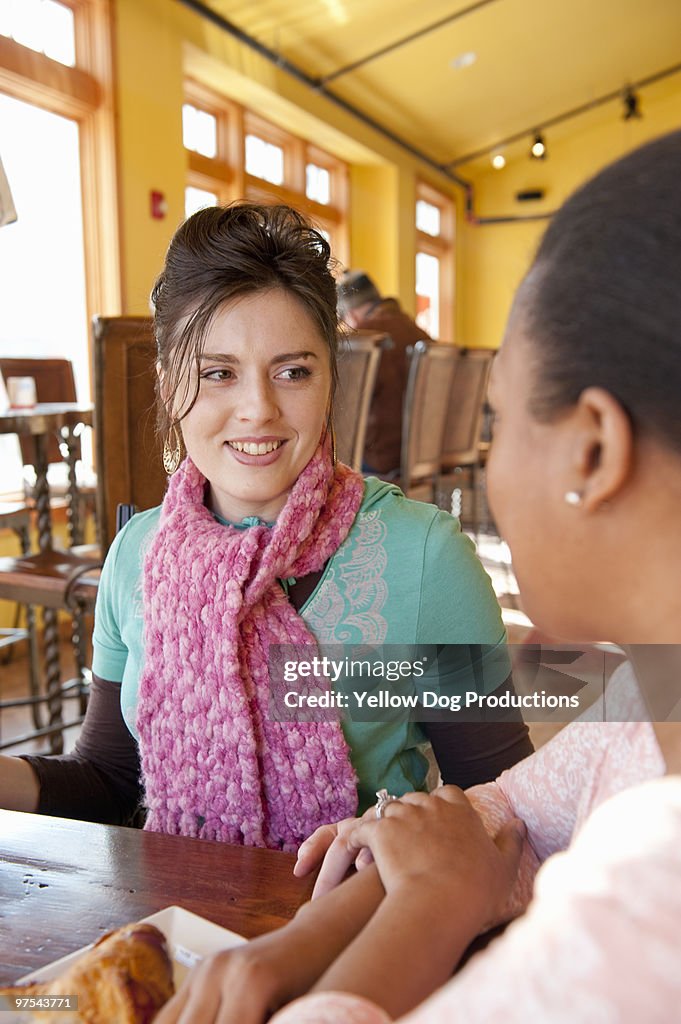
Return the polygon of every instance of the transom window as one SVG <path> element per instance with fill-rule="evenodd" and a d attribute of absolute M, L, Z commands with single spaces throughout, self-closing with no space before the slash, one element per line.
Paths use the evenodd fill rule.
<path fill-rule="evenodd" d="M 417 229 L 433 237 L 439 237 L 441 228 L 441 220 L 439 207 L 422 199 L 418 199 L 416 205 L 416 223 Z"/>
<path fill-rule="evenodd" d="M 217 117 L 186 102 L 183 106 L 183 141 L 186 148 L 210 158 L 217 156 Z"/>
<path fill-rule="evenodd" d="M 273 184 L 284 185 L 284 150 L 280 147 L 266 141 L 258 136 L 248 134 L 245 139 L 245 164 L 246 172 Z"/>
<path fill-rule="evenodd" d="M 41 53 L 62 64 L 72 67 L 76 65 L 74 11 L 67 5 L 56 0 L 0 0 L 0 34 L 8 37 L 20 44 Z"/>
<path fill-rule="evenodd" d="M 320 167 L 313 163 L 308 163 L 306 169 L 306 194 L 308 198 L 325 205 L 329 204 L 330 200 L 331 177 L 328 168 Z"/>

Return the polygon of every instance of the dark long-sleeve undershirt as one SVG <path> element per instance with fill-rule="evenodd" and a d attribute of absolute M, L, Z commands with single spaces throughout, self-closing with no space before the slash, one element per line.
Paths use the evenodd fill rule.
<path fill-rule="evenodd" d="M 138 745 L 125 724 L 120 707 L 120 684 L 94 677 L 86 718 L 74 751 L 65 755 L 21 755 L 35 770 L 40 784 L 39 813 L 111 824 L 127 824 L 136 812 L 142 796 Z M 521 720 L 507 722 L 453 721 L 450 714 L 441 721 L 420 723 L 432 746 L 443 781 L 464 788 L 493 780 L 504 770 L 533 751 L 527 728 Z M 508 680 L 496 693 L 506 692 L 510 684 Z"/>
<path fill-rule="evenodd" d="M 40 784 L 39 813 L 109 824 L 127 824 L 138 807 L 142 794 L 138 745 L 125 724 L 120 707 L 120 685 L 94 676 L 85 720 L 73 752 L 65 755 L 21 755 L 35 770 Z"/>

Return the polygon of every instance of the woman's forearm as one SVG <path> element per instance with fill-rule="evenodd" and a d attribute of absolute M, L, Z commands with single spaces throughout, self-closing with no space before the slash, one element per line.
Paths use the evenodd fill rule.
<path fill-rule="evenodd" d="M 38 808 L 40 789 L 37 775 L 29 764 L 17 757 L 0 755 L 0 806 L 5 809 L 28 812 L 35 812 Z"/>
<path fill-rule="evenodd" d="M 273 939 L 281 936 L 283 941 L 301 941 L 308 950 L 310 974 L 308 987 L 313 984 L 346 949 L 373 917 L 385 897 L 385 893 L 376 868 L 372 865 L 348 879 L 323 897 L 307 903 L 299 910 L 293 922 L 282 932 L 274 933 Z M 299 993 L 291 993 L 290 998 Z"/>
<path fill-rule="evenodd" d="M 415 889 L 388 895 L 376 913 L 357 938 L 320 979 L 312 991 L 346 991 L 370 1000 L 396 1018 L 406 1013 L 448 980 L 466 948 L 479 932 L 479 922 L 471 917 L 462 905 L 460 913 L 452 914 L 450 905 L 438 898 L 437 892 L 427 894 Z"/>
<path fill-rule="evenodd" d="M 260 1024 L 278 1009 L 308 992 L 318 979 L 370 919 L 384 895 L 377 871 L 370 867 L 335 889 L 326 896 L 304 906 L 289 924 L 241 946 L 208 957 L 191 972 L 184 985 L 159 1014 L 159 1024 L 175 1024 L 179 1022 L 217 1019 L 244 1024 Z"/>

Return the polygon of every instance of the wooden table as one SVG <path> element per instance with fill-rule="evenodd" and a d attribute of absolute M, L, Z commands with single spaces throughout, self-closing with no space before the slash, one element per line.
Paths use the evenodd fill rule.
<path fill-rule="evenodd" d="M 201 840 L 162 835 L 138 830 L 0 810 L 0 984 L 6 984 L 91 942 L 110 929 L 138 920 L 170 905 L 178 905 L 249 938 L 283 925 L 311 894 L 312 880 L 297 880 L 292 873 L 294 859 L 292 855 Z"/>
<path fill-rule="evenodd" d="M 89 404 L 67 403 L 42 403 L 26 409 L 9 409 L 0 414 L 0 434 L 13 434 L 32 437 L 34 448 L 33 466 L 36 473 L 34 495 L 38 516 L 39 547 L 41 551 L 52 548 L 52 534 L 49 487 L 47 476 L 47 438 L 51 435 L 56 435 L 66 444 L 67 452 L 64 460 L 67 464 L 69 476 L 69 500 L 68 515 L 70 540 L 73 545 L 82 542 L 78 510 L 75 459 L 76 440 L 75 429 L 80 426 L 93 426 L 93 406 Z"/>

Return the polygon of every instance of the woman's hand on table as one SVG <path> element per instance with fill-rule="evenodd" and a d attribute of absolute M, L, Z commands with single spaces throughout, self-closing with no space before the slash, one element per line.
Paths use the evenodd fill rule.
<path fill-rule="evenodd" d="M 322 864 L 312 894 L 313 901 L 326 893 L 342 882 L 353 863 L 358 871 L 374 862 L 370 850 L 366 848 L 351 852 L 344 840 L 354 830 L 359 821 L 375 819 L 375 806 L 367 810 L 362 818 L 348 818 L 335 823 L 319 827 L 299 848 L 294 873 L 298 877 L 305 877 Z"/>
<path fill-rule="evenodd" d="M 156 1016 L 156 1024 L 263 1024 L 275 1010 L 294 996 L 282 993 L 282 983 L 289 969 L 293 976 L 296 969 L 295 960 L 287 965 L 287 943 L 269 941 L 270 935 L 261 939 L 208 957 L 194 968 L 176 994 Z M 291 943 L 288 955 L 299 955 Z"/>
<path fill-rule="evenodd" d="M 155 1020 L 155 1024 L 260 1024 L 277 1009 L 308 991 L 367 924 L 385 896 L 376 871 L 366 871 L 348 880 L 347 884 L 337 888 L 324 899 L 303 904 L 292 921 L 282 928 L 236 948 L 206 959 L 191 972 L 184 985 Z"/>

